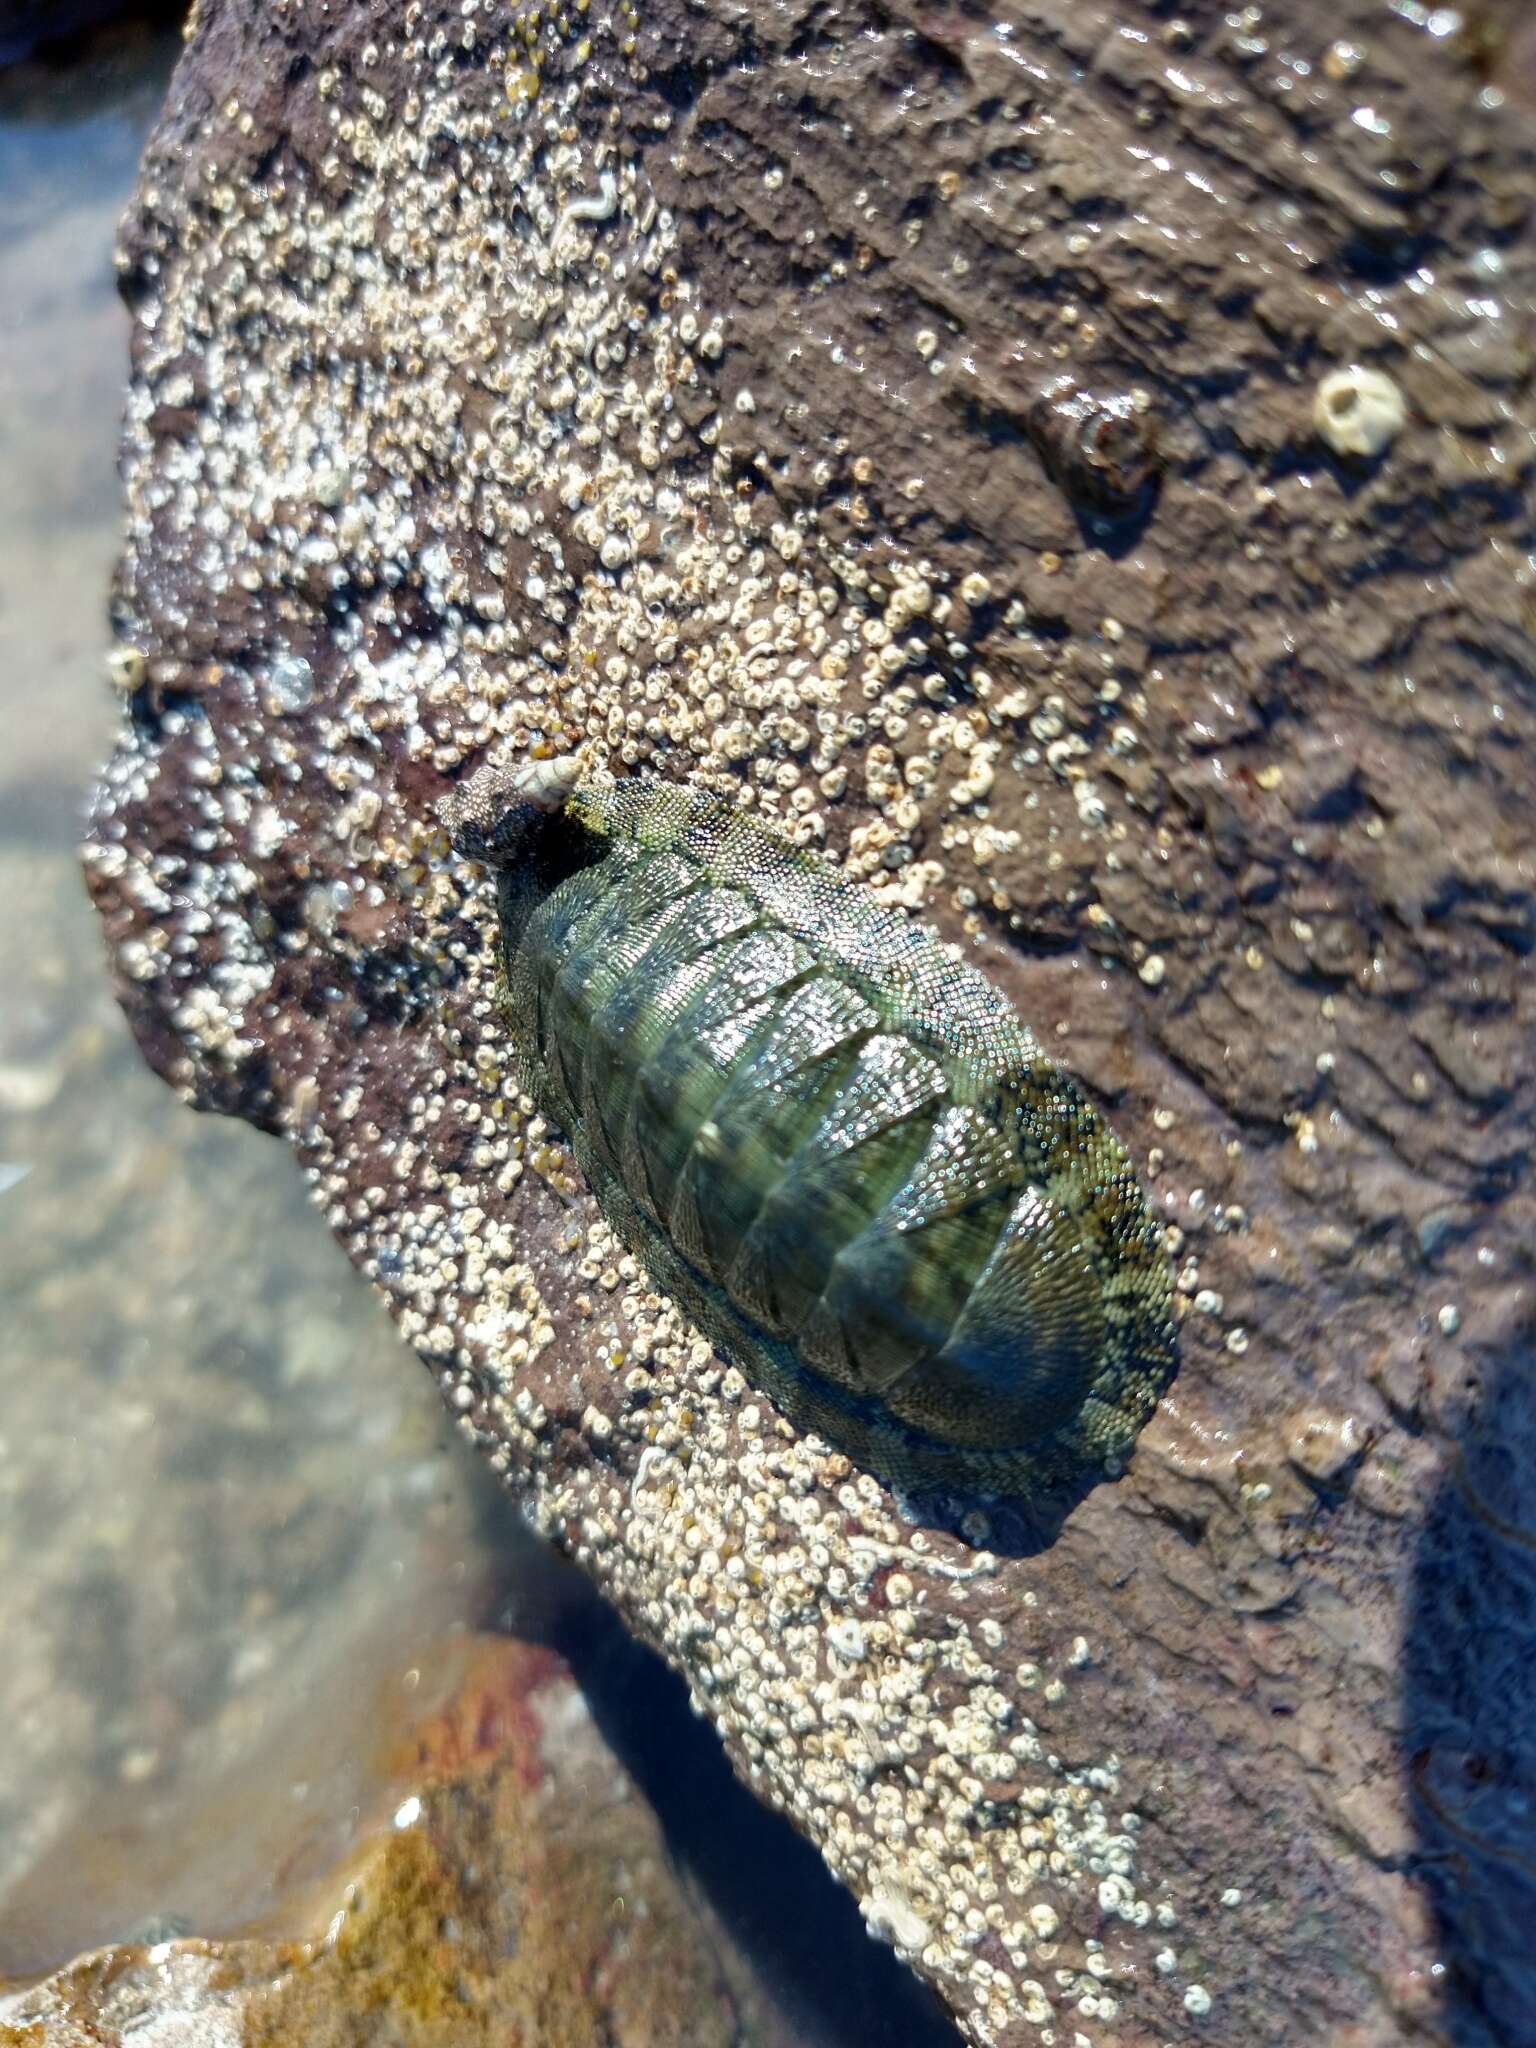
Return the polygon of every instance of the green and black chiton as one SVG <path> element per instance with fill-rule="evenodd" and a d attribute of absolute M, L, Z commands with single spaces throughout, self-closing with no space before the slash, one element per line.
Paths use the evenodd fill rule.
<path fill-rule="evenodd" d="M 447 806 L 459 848 L 497 869 L 508 1027 L 530 1094 L 565 1133 L 608 1221 L 687 1314 L 793 1420 L 892 1482 L 1013 1492 L 1125 1454 L 1175 1369 L 1170 1277 L 1162 1240 L 1124 1147 L 995 989 L 929 932 L 707 792 L 649 780 L 585 787 L 562 760 L 474 777 Z"/>

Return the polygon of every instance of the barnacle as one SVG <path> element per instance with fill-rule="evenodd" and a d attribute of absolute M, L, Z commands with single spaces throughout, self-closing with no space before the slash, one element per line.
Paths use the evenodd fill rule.
<path fill-rule="evenodd" d="M 990 983 L 937 939 L 744 813 L 695 788 L 645 780 L 582 788 L 572 762 L 475 777 L 449 804 L 460 849 L 497 867 L 508 1024 L 531 1093 L 564 1131 L 607 1219 L 697 1323 L 793 1420 L 895 1482 L 1014 1489 L 1126 1451 L 1174 1369 L 1170 1279 L 1160 1236 L 1124 1148 Z"/>
<path fill-rule="evenodd" d="M 1046 465 L 1066 495 L 1105 515 L 1124 517 L 1145 504 L 1152 494 L 1161 463 L 1153 419 L 1128 394 L 1087 392 L 1066 376 L 1048 387 L 1031 408 L 1028 427 Z"/>

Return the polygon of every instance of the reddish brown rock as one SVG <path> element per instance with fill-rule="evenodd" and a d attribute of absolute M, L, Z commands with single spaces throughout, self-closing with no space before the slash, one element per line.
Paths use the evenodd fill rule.
<path fill-rule="evenodd" d="M 1532 995 L 1532 200 L 1536 137 L 1515 89 L 1523 42 L 1436 11 L 1099 7 L 1035 0 L 993 13 L 657 8 L 557 14 L 205 2 L 123 242 L 136 337 L 125 464 L 130 529 L 115 609 L 131 718 L 98 805 L 86 865 L 145 1052 L 186 1096 L 289 1134 L 332 1224 L 534 1514 L 686 1675 L 750 1784 L 793 1817 L 980 2042 L 1479 2043 L 1528 2039 L 1532 1738 Z M 1123 1477 L 1075 1504 L 892 1501 L 707 1356 L 611 1240 L 509 1073 L 491 984 L 488 892 L 436 827 L 436 801 L 480 759 L 577 740 L 601 767 L 692 776 L 758 804 L 966 943 L 1115 1118 L 1167 1215 L 1185 1306 L 1182 1373 Z M 1352 454 L 1317 387 L 1359 365 L 1396 393 Z"/>

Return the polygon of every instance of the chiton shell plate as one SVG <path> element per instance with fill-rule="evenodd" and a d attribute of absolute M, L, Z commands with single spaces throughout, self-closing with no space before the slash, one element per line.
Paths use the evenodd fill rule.
<path fill-rule="evenodd" d="M 792 1420 L 895 1484 L 1014 1492 L 1125 1454 L 1175 1369 L 1171 1284 L 1164 1244 L 1124 1147 L 991 983 L 936 937 L 746 813 L 697 788 L 643 779 L 583 787 L 563 760 L 477 775 L 450 800 L 447 813 L 460 848 L 497 868 L 507 1024 L 529 1093 L 564 1132 L 607 1220 L 690 1317 Z"/>

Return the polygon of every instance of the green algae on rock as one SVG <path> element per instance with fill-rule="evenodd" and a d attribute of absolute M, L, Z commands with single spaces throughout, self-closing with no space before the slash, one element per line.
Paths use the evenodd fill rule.
<path fill-rule="evenodd" d="M 463 848 L 496 866 L 509 1023 L 529 1092 L 566 1133 L 605 1215 L 692 1319 L 796 1421 L 897 1484 L 1022 1488 L 1127 1451 L 1174 1370 L 1173 1292 L 1162 1239 L 1123 1147 L 1000 995 L 935 936 L 709 792 L 649 779 L 582 788 L 573 759 L 482 769 L 445 806 Z"/>

